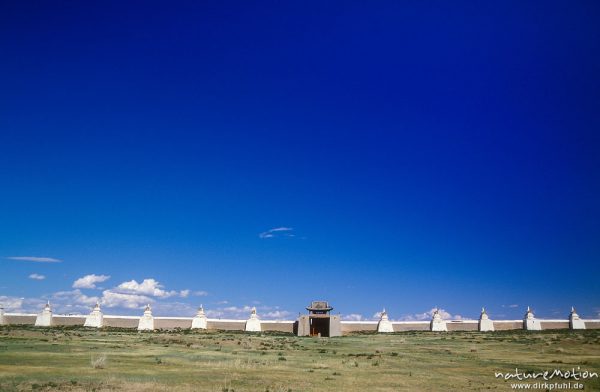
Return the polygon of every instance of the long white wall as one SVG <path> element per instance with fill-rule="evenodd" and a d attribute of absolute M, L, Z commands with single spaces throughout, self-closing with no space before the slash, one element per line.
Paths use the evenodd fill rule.
<path fill-rule="evenodd" d="M 160 329 L 191 328 L 193 317 L 154 317 L 154 329 Z M 137 328 L 140 316 L 103 315 L 104 327 Z M 209 318 L 206 323 L 209 330 L 234 330 L 243 331 L 247 320 L 227 319 L 217 319 Z M 377 331 L 378 321 L 341 321 L 341 327 L 342 333 Z M 260 320 L 262 331 L 275 331 L 293 333 L 295 320 Z M 428 331 L 430 327 L 430 321 L 392 321 L 394 332 L 409 331 Z M 20 313 L 4 313 L 4 321 L 5 325 L 34 325 L 37 315 Z M 84 325 L 86 315 L 52 315 L 52 326 L 67 326 Z M 449 332 L 456 331 L 476 331 L 478 327 L 478 320 L 445 320 Z M 551 329 L 569 329 L 569 319 L 537 319 L 541 324 L 542 330 Z M 495 331 L 523 329 L 523 320 L 493 320 Z M 600 319 L 589 319 L 584 321 L 586 329 L 600 329 Z"/>

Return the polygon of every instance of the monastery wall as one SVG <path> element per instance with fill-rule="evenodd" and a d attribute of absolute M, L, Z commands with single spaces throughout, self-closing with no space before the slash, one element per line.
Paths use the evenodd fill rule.
<path fill-rule="evenodd" d="M 186 329 L 190 329 L 192 325 L 192 318 L 165 317 L 154 317 L 154 325 L 155 329 L 173 329 L 177 328 Z"/>
<path fill-rule="evenodd" d="M 261 325 L 262 331 L 273 331 L 290 333 L 294 333 L 294 327 L 295 321 L 281 321 L 261 320 Z M 210 328 L 210 320 L 209 323 L 209 330 Z"/>
<path fill-rule="evenodd" d="M 5 324 L 13 324 L 17 325 L 19 324 L 30 325 L 34 325 L 37 315 L 35 314 L 25 314 L 5 313 L 4 318 Z"/>
<path fill-rule="evenodd" d="M 600 329 L 600 320 L 584 320 L 586 328 L 587 329 Z"/>
<path fill-rule="evenodd" d="M 446 324 L 448 331 L 478 331 L 479 321 L 477 320 L 447 320 Z"/>
<path fill-rule="evenodd" d="M 130 328 L 135 329 L 138 327 L 139 317 L 129 317 L 117 316 L 103 315 L 103 325 L 109 327 Z"/>
<path fill-rule="evenodd" d="M 392 325 L 395 332 L 412 331 L 430 331 L 430 321 L 418 321 L 396 322 L 392 321 Z"/>
<path fill-rule="evenodd" d="M 523 329 L 523 320 L 494 320 L 493 323 L 495 331 L 510 330 L 519 329 Z"/>
<path fill-rule="evenodd" d="M 153 317 L 154 323 L 154 329 L 191 329 L 193 317 Z M 244 331 L 246 326 L 246 320 L 224 319 L 207 319 L 207 329 L 212 330 L 237 331 Z M 137 329 L 141 316 L 127 316 L 103 315 L 103 326 Z M 377 332 L 378 321 L 341 321 L 341 334 L 348 334 L 356 332 Z M 261 331 L 273 332 L 294 333 L 296 320 L 260 320 L 260 327 Z M 430 321 L 392 321 L 393 332 L 411 331 L 427 331 L 431 330 Z M 37 314 L 5 313 L 3 317 L 4 325 L 35 325 Z M 87 315 L 51 315 L 52 326 L 83 326 Z M 478 331 L 479 320 L 444 320 L 448 331 Z M 569 319 L 537 319 L 540 324 L 542 330 L 549 330 L 570 329 Z M 492 320 L 495 331 L 514 330 L 524 330 L 524 320 Z M 600 320 L 583 320 L 587 329 L 600 329 Z"/>
<path fill-rule="evenodd" d="M 557 329 L 569 329 L 569 321 L 567 320 L 548 320 L 540 319 L 542 330 Z"/>
<path fill-rule="evenodd" d="M 374 321 L 341 321 L 341 330 L 342 334 L 346 334 L 354 332 L 373 332 L 377 331 L 377 326 L 378 322 Z"/>
<path fill-rule="evenodd" d="M 64 326 L 70 326 L 83 325 L 85 321 L 86 316 L 70 316 L 56 315 L 58 316 L 53 316 L 52 319 L 53 325 Z"/>
<path fill-rule="evenodd" d="M 246 320 L 228 320 L 222 319 L 224 320 L 214 319 L 208 319 L 207 328 L 217 330 L 234 330 L 243 331 L 245 327 Z"/>

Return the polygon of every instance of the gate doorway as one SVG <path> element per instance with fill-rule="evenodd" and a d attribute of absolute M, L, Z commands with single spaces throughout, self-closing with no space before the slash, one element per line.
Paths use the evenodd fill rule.
<path fill-rule="evenodd" d="M 330 317 L 310 317 L 310 336 L 329 337 L 330 333 L 329 329 L 330 321 Z"/>
<path fill-rule="evenodd" d="M 309 315 L 300 315 L 297 321 L 294 325 L 294 332 L 299 336 L 336 337 L 341 335 L 341 323 L 339 315 L 329 315 L 333 308 L 332 308 L 327 301 L 312 301 L 311 305 L 305 308 L 309 311 Z"/>

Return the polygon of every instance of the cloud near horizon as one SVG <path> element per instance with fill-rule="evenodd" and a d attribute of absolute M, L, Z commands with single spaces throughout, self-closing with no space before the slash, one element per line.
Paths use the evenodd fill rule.
<path fill-rule="evenodd" d="M 45 304 L 45 300 L 37 298 L 29 298 L 6 296 L 0 296 L 0 304 L 6 311 L 11 312 L 21 312 L 36 311 L 42 308 L 43 304 Z"/>
<path fill-rule="evenodd" d="M 128 309 L 138 309 L 142 307 L 147 304 L 153 303 L 156 301 L 152 298 L 144 295 L 134 294 L 129 294 L 121 293 L 110 290 L 106 290 L 102 292 L 101 304 L 109 308 L 118 308 L 120 307 Z"/>
<path fill-rule="evenodd" d="M 462 316 L 458 314 L 454 315 L 441 308 L 432 308 L 426 312 L 413 314 L 405 315 L 398 320 L 405 321 L 426 321 L 431 320 L 436 309 L 438 310 L 443 320 L 466 320 Z"/>
<path fill-rule="evenodd" d="M 151 278 L 144 279 L 140 282 L 133 280 L 125 281 L 111 288 L 104 289 L 97 287 L 97 283 L 103 282 L 109 279 L 109 275 L 88 274 L 74 281 L 71 290 L 57 291 L 41 297 L 31 297 L 27 298 L 7 296 L 0 296 L 0 303 L 7 311 L 21 313 L 38 313 L 48 300 L 55 314 L 88 314 L 93 306 L 98 302 L 104 309 L 110 309 L 111 314 L 121 314 L 135 317 L 145 305 L 151 304 L 154 314 L 168 316 L 184 316 L 193 317 L 199 305 L 195 300 L 191 300 L 192 304 L 188 302 L 189 298 L 207 296 L 207 291 L 185 289 L 181 290 L 167 290 L 158 280 Z M 266 320 L 273 319 L 282 320 L 290 317 L 294 314 L 277 306 L 263 305 L 254 301 L 242 306 L 233 306 L 224 301 L 219 301 L 215 307 L 205 307 L 207 315 L 212 318 L 231 318 L 243 320 L 248 318 L 255 305 L 260 318 Z M 92 295 L 84 293 L 85 289 L 101 289 L 102 291 Z M 31 274 L 37 277 L 32 279 L 40 279 L 38 274 Z M 186 299 L 185 302 L 179 299 Z"/>
<path fill-rule="evenodd" d="M 362 321 L 364 318 L 362 314 L 353 313 L 351 314 L 343 315 L 342 318 L 343 321 Z"/>
<path fill-rule="evenodd" d="M 293 313 L 286 310 L 282 310 L 279 306 L 256 306 L 244 305 L 242 306 L 231 306 L 212 308 L 204 308 L 207 316 L 210 318 L 215 318 L 219 319 L 223 318 L 230 319 L 238 319 L 243 320 L 249 317 L 254 306 L 257 310 L 257 316 L 261 319 L 272 319 L 281 320 L 290 317 Z"/>
<path fill-rule="evenodd" d="M 62 260 L 54 258 L 46 257 L 24 256 L 13 256 L 11 257 L 5 257 L 5 259 L 13 260 L 18 261 L 25 261 L 43 263 L 58 263 L 62 262 Z"/>
<path fill-rule="evenodd" d="M 68 291 L 60 291 L 53 294 L 50 301 L 59 304 L 67 308 L 71 308 L 75 310 L 87 309 L 92 306 L 99 302 L 99 298 L 95 296 L 90 297 L 82 293 L 79 289 Z"/>
<path fill-rule="evenodd" d="M 174 297 L 188 298 L 190 295 L 199 296 L 209 295 L 204 291 L 199 291 L 193 292 L 189 289 L 179 290 L 165 290 L 163 285 L 155 279 L 151 278 L 147 278 L 140 282 L 133 280 L 123 282 L 115 287 L 103 290 L 101 296 L 97 297 L 87 297 L 80 292 L 79 288 L 92 289 L 97 289 L 96 283 L 104 282 L 111 277 L 108 275 L 100 275 L 90 274 L 76 280 L 73 284 L 73 288 L 78 289 L 68 292 L 61 292 L 61 300 L 66 300 L 69 294 L 72 305 L 66 305 L 69 309 L 73 309 L 77 306 L 82 306 L 86 308 L 97 301 L 104 307 L 111 308 L 134 309 L 139 309 L 148 304 L 156 305 L 159 310 L 168 311 L 170 305 L 174 305 L 178 309 L 188 309 L 180 303 L 164 302 L 158 302 L 158 301 Z M 193 309 L 190 305 L 189 309 Z"/>

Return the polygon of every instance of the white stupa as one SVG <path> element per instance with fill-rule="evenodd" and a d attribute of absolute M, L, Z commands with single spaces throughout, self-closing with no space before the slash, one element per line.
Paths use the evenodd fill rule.
<path fill-rule="evenodd" d="M 35 326 L 39 326 L 44 327 L 52 326 L 52 312 L 51 307 L 49 301 L 48 301 L 46 305 L 44 307 L 41 313 L 38 314 L 36 318 L 35 325 Z"/>
<path fill-rule="evenodd" d="M 394 332 L 392 323 L 390 322 L 386 311 L 385 307 L 381 313 L 381 316 L 378 324 L 378 328 L 377 329 L 378 333 L 389 333 Z"/>
<path fill-rule="evenodd" d="M 485 310 L 486 309 L 482 307 L 482 308 L 479 321 L 479 331 L 483 332 L 494 331 L 494 325 L 492 320 L 490 320 Z"/>
<path fill-rule="evenodd" d="M 4 315 L 5 314 L 4 309 L 1 303 L 0 306 L 0 325 L 5 325 L 6 323 Z"/>
<path fill-rule="evenodd" d="M 569 323 L 570 329 L 586 329 L 585 323 L 584 320 L 580 319 L 579 315 L 576 312 L 574 307 L 571 307 L 571 312 L 569 316 Z"/>
<path fill-rule="evenodd" d="M 145 307 L 145 308 L 143 316 L 140 319 L 138 325 L 138 331 L 154 330 L 154 317 L 153 319 L 151 308 L 149 304 Z"/>
<path fill-rule="evenodd" d="M 524 315 L 524 319 L 523 321 L 525 330 L 533 330 L 537 331 L 542 330 L 540 321 L 535 319 L 534 315 L 532 311 L 528 305 L 526 314 Z"/>
<path fill-rule="evenodd" d="M 254 307 L 253 306 L 252 311 L 250 317 L 246 322 L 245 327 L 245 331 L 252 332 L 260 332 L 261 330 L 261 324 L 256 313 L 256 308 Z"/>
<path fill-rule="evenodd" d="M 103 325 L 103 314 L 100 308 L 100 306 L 98 302 L 96 302 L 96 304 L 89 315 L 86 317 L 84 325 L 86 327 L 90 327 L 101 328 Z"/>
<path fill-rule="evenodd" d="M 204 311 L 203 306 L 201 305 L 198 310 L 197 314 L 192 320 L 192 324 L 191 329 L 207 329 L 207 318 Z"/>
<path fill-rule="evenodd" d="M 430 326 L 430 330 L 432 331 L 439 332 L 447 332 L 447 328 L 446 323 L 442 318 L 439 312 L 439 309 L 435 308 L 437 309 L 434 311 Z"/>

